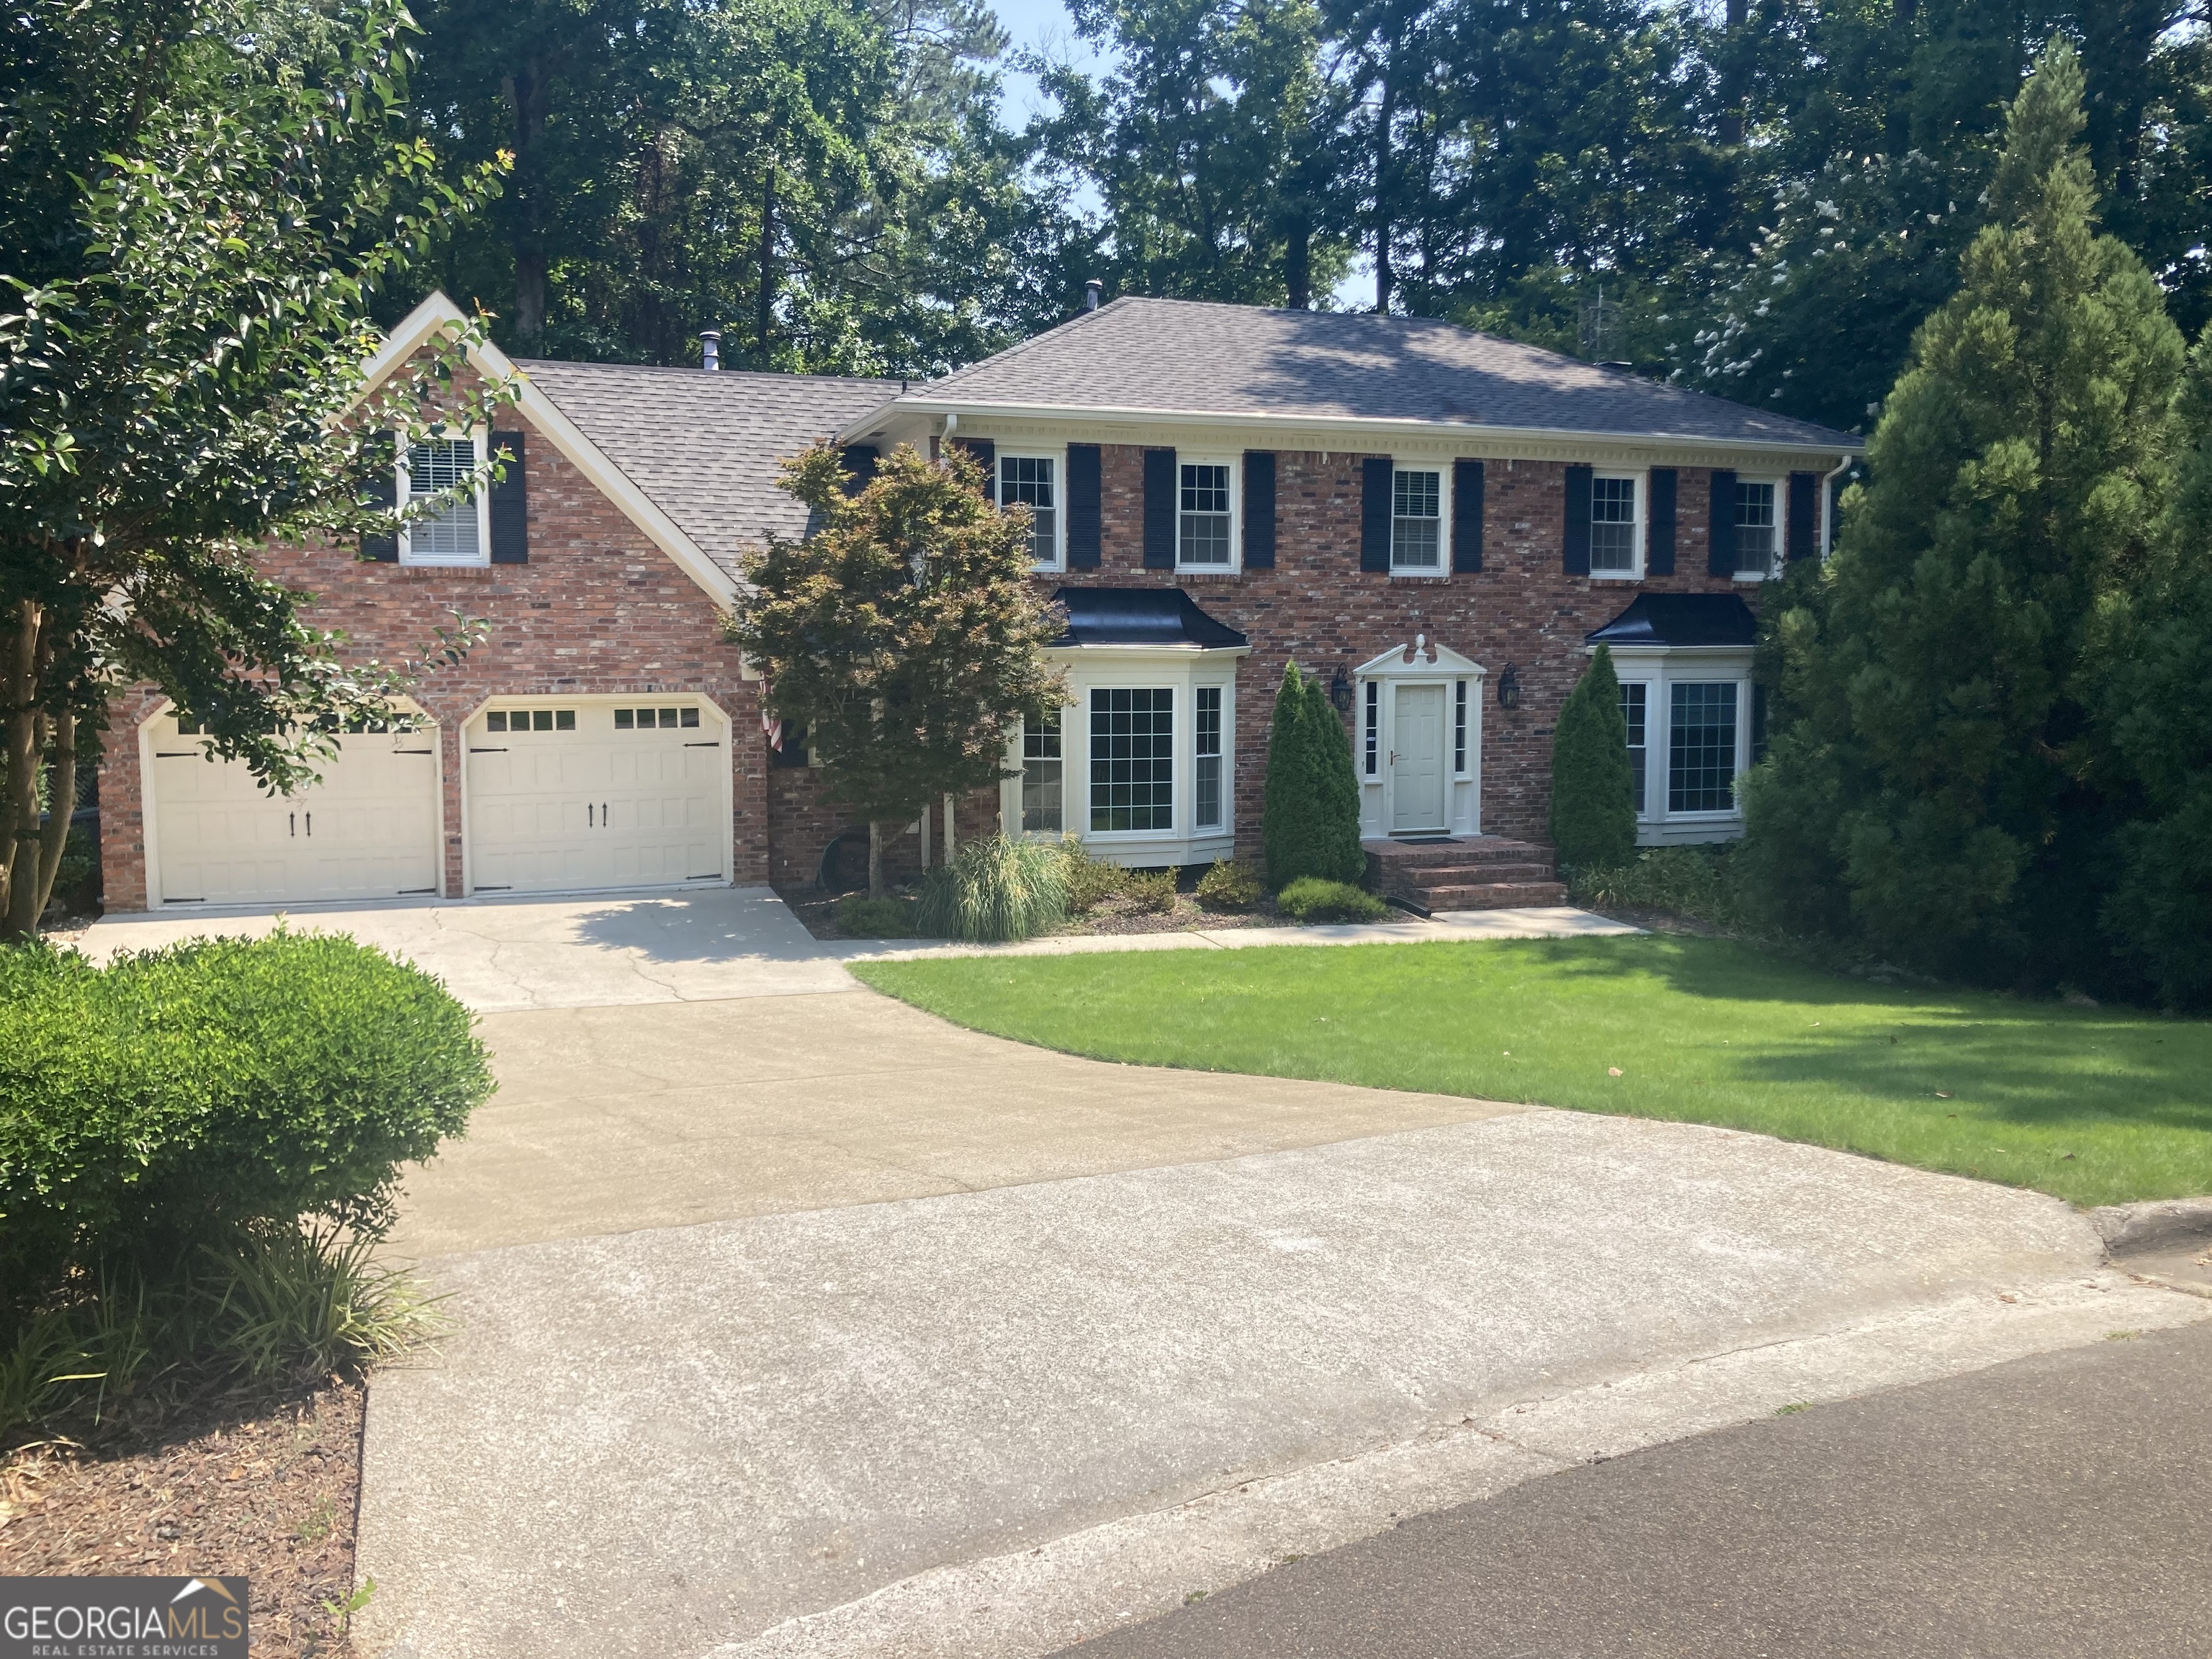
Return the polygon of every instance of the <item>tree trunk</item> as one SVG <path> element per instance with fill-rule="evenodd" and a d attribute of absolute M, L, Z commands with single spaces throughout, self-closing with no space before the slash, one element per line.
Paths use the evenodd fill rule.
<path fill-rule="evenodd" d="M 515 287 L 514 325 L 519 340 L 534 347 L 542 340 L 548 309 L 548 259 L 538 143 L 545 125 L 550 106 L 550 78 L 545 64 L 535 56 L 506 78 L 506 89 L 514 113 L 514 159 L 511 187 L 514 207 L 511 225 Z"/>
<path fill-rule="evenodd" d="M 49 734 L 47 716 L 37 707 L 42 612 L 34 601 L 19 600 L 8 635 L 3 681 L 0 681 L 0 708 L 4 708 L 4 747 L 0 752 L 0 940 L 17 940 L 33 937 L 59 863 L 60 843 L 46 854 L 56 825 L 64 843 L 75 789 L 75 720 L 66 717 L 61 739 L 66 751 L 65 777 L 57 777 L 56 787 L 70 793 L 55 796 L 53 823 L 42 831 L 38 799 L 39 776 Z"/>
<path fill-rule="evenodd" d="M 1286 302 L 1289 308 L 1301 310 L 1310 308 L 1310 253 L 1311 228 L 1310 219 L 1302 211 L 1290 225 L 1285 253 Z"/>
<path fill-rule="evenodd" d="M 764 370 L 770 367 L 770 334 L 775 293 L 774 259 L 774 237 L 776 200 L 775 161 L 771 155 L 767 165 L 763 200 L 758 254 L 759 285 L 756 307 L 756 366 Z"/>
<path fill-rule="evenodd" d="M 1394 76 L 1398 41 L 1394 37 L 1389 43 L 1377 109 L 1374 160 L 1375 175 L 1374 258 L 1376 282 L 1376 313 L 1388 314 L 1395 283 L 1391 258 L 1395 185 L 1392 150 L 1392 131 L 1395 112 Z"/>
<path fill-rule="evenodd" d="M 1726 54 L 1722 81 L 1723 106 L 1718 123 L 1717 137 L 1722 146 L 1734 148 L 1743 143 L 1746 127 L 1744 70 L 1741 54 L 1746 51 L 1745 29 L 1747 18 L 1747 0 L 1726 0 L 1724 51 Z"/>
<path fill-rule="evenodd" d="M 867 878 L 869 897 L 881 898 L 885 896 L 883 860 L 882 821 L 872 818 L 869 823 L 869 842 Z"/>

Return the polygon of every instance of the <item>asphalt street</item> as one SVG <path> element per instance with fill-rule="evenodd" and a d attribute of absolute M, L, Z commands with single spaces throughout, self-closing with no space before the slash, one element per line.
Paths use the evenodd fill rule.
<path fill-rule="evenodd" d="M 2212 1323 L 2027 1358 L 1965 1376 L 1793 1412 L 1541 1478 L 1484 1502 L 1405 1522 L 1363 1541 L 1285 1565 L 1162 1618 L 1103 1635 L 1067 1650 L 1083 1659 L 1749 1659 L 1929 1655 L 1948 1659 L 2204 1659 L 2212 1653 L 2212 1421 L 2204 1391 L 2212 1370 Z"/>

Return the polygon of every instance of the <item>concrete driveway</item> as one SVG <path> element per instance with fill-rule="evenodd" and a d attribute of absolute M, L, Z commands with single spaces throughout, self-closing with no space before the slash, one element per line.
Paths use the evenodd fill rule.
<path fill-rule="evenodd" d="M 370 1389 L 357 1565 L 379 1588 L 355 1627 L 363 1653 L 410 1659 L 821 1659 L 823 1655 L 1042 1655 L 1309 1554 L 1583 1462 L 1778 1410 L 2212 1315 L 2212 1304 L 2107 1269 L 2089 1224 L 2055 1200 L 1738 1133 L 1466 1099 L 1087 1062 L 957 1030 L 863 988 L 763 890 L 301 912 L 295 925 L 342 928 L 413 957 L 478 1008 L 502 1086 L 464 1139 L 414 1172 L 395 1248 L 451 1297 L 457 1328 L 438 1352 L 378 1373 Z M 101 922 L 87 942 L 96 952 L 210 929 L 204 916 Z"/>

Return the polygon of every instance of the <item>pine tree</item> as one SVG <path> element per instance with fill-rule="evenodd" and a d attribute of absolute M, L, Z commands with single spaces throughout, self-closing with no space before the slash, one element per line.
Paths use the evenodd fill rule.
<path fill-rule="evenodd" d="M 1607 646 L 1599 646 L 1589 667 L 1562 706 L 1553 739 L 1551 833 L 1559 862 L 1571 870 L 1596 870 L 1625 865 L 1634 854 L 1633 780 L 1618 679 Z"/>
<path fill-rule="evenodd" d="M 2094 230 L 2094 190 L 2082 148 L 2081 74 L 2071 48 L 2055 38 L 2008 112 L 2006 148 L 1990 191 L 1989 221 L 1965 255 L 1960 291 L 1923 325 L 1870 446 L 1872 482 L 1847 499 L 1840 544 L 1826 568 L 1796 572 L 1769 623 L 1762 674 L 1774 691 L 1769 760 L 1747 781 L 1747 875 L 1775 920 L 1852 931 L 1885 954 L 1941 971 L 2047 982 L 2076 969 L 2097 948 L 2095 882 L 2112 804 L 2085 785 L 2086 647 L 2100 599 L 2123 588 L 2142 568 L 2166 470 L 2166 410 L 2185 356 L 2154 281 L 2131 251 Z"/>

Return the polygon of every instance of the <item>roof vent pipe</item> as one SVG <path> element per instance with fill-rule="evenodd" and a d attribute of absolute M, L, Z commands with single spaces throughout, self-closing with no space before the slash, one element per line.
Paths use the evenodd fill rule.
<path fill-rule="evenodd" d="M 1096 312 L 1099 307 L 1103 292 L 1103 281 L 1094 278 L 1085 281 L 1084 309 L 1086 313 Z"/>
<path fill-rule="evenodd" d="M 702 347 L 702 366 L 704 371 L 715 372 L 720 370 L 719 344 L 720 337 L 719 331 L 703 331 L 699 336 Z"/>

